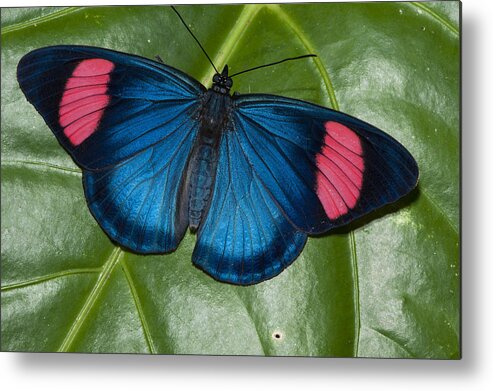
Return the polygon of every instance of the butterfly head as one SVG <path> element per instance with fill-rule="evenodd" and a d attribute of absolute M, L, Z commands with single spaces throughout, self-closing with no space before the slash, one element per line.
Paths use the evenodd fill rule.
<path fill-rule="evenodd" d="M 233 84 L 232 78 L 228 76 L 228 66 L 226 65 L 221 73 L 216 73 L 213 78 L 213 85 L 212 87 L 213 91 L 217 92 L 221 94 L 228 94 Z"/>

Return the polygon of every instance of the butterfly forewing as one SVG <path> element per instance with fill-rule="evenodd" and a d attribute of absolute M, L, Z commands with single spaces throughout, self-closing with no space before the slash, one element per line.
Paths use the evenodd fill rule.
<path fill-rule="evenodd" d="M 261 182 L 293 224 L 299 229 L 308 233 L 322 233 L 347 223 L 384 205 L 396 201 L 415 187 L 418 179 L 418 169 L 415 161 L 406 149 L 394 139 L 375 127 L 348 115 L 303 101 L 268 95 L 245 95 L 237 98 L 235 121 L 240 144 L 245 151 Z"/>
<path fill-rule="evenodd" d="M 60 142 L 82 168 L 95 169 L 113 165 L 159 142 L 176 128 L 185 119 L 190 121 L 199 104 L 198 97 L 204 89 L 199 83 L 181 72 L 165 65 L 140 57 L 99 48 L 80 46 L 55 46 L 35 50 L 23 57 L 19 63 L 17 75 L 20 86 L 27 98 L 43 117 Z"/>

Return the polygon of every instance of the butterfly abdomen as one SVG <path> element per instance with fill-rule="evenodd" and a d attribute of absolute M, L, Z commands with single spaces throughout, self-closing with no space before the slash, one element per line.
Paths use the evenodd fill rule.
<path fill-rule="evenodd" d="M 199 136 L 198 143 L 190 162 L 189 181 L 189 225 L 191 230 L 197 230 L 205 210 L 211 198 L 217 164 L 218 154 L 217 147 L 218 141 L 205 138 Z"/>

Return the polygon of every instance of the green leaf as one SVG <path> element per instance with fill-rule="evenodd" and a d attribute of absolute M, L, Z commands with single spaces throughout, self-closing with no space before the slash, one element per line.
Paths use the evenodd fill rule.
<path fill-rule="evenodd" d="M 189 34 L 168 7 L 122 7 L 2 9 L 2 90 L 1 94 L 2 210 L 2 350 L 33 351 L 124 352 L 333 356 L 459 358 L 459 6 L 459 2 L 404 3 L 400 2 L 224 6 L 183 6 L 179 9 L 219 68 L 228 62 L 231 72 L 301 54 L 316 53 L 319 58 L 288 63 L 236 77 L 235 88 L 239 91 L 273 93 L 303 99 L 342 110 L 382 128 L 405 145 L 415 157 L 420 168 L 420 186 L 407 198 L 333 234 L 311 238 L 297 261 L 277 277 L 255 286 L 239 287 L 217 282 L 193 266 L 190 260 L 196 237 L 188 233 L 176 252 L 161 256 L 138 256 L 114 246 L 89 213 L 83 194 L 80 171 L 21 92 L 16 81 L 16 66 L 21 57 L 32 49 L 53 44 L 83 44 L 100 46 L 153 58 L 159 54 L 165 61 L 209 85 L 213 71 Z"/>

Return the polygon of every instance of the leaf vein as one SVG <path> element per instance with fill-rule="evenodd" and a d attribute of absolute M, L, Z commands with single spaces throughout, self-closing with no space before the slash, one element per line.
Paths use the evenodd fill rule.
<path fill-rule="evenodd" d="M 389 340 L 394 344 L 404 351 L 412 358 L 416 357 L 415 356 L 403 343 L 399 341 L 393 336 L 389 333 L 380 329 L 372 328 L 369 329 L 374 331 L 385 338 L 385 339 Z"/>
<path fill-rule="evenodd" d="M 33 18 L 26 21 L 13 24 L 5 27 L 1 29 L 1 35 L 3 35 L 26 28 L 32 27 L 42 23 L 48 22 L 55 19 L 62 17 L 81 10 L 86 7 L 68 7 L 61 10 L 45 15 Z"/>
<path fill-rule="evenodd" d="M 73 173 L 81 175 L 80 169 L 67 167 L 58 165 L 51 163 L 39 161 L 19 160 L 2 160 L 1 165 L 4 166 L 15 166 L 19 167 L 30 166 L 34 166 L 38 168 L 42 167 L 60 171 L 69 173 Z"/>
<path fill-rule="evenodd" d="M 458 35 L 459 35 L 459 30 L 448 21 L 430 8 L 430 7 L 424 4 L 424 2 L 410 2 L 409 4 L 414 6 L 422 10 L 428 14 L 437 21 L 452 32 L 453 34 Z"/>
<path fill-rule="evenodd" d="M 153 355 L 158 353 L 153 341 L 150 331 L 142 306 L 137 290 L 130 271 L 124 259 L 120 261 L 122 267 L 134 301 L 137 311 L 139 318 L 141 322 L 144 334 L 149 350 Z"/>
<path fill-rule="evenodd" d="M 37 277 L 27 280 L 20 282 L 5 285 L 1 287 L 1 292 L 6 291 L 14 289 L 21 288 L 45 282 L 54 279 L 72 275 L 86 274 L 95 273 L 100 273 L 102 268 L 80 268 L 78 269 L 71 269 L 58 272 L 50 274 Z"/>
<path fill-rule="evenodd" d="M 316 52 L 313 45 L 302 30 L 287 13 L 283 10 L 279 4 L 270 4 L 266 6 L 270 10 L 287 25 L 288 25 L 309 53 L 315 53 Z M 329 97 L 329 103 L 334 110 L 339 110 L 339 105 L 337 101 L 333 84 L 325 67 L 319 56 L 312 58 L 323 80 Z"/>
<path fill-rule="evenodd" d="M 251 23 L 258 13 L 264 6 L 263 4 L 246 4 L 236 21 L 219 50 L 213 61 L 217 68 L 222 68 L 227 60 L 232 54 L 241 38 Z M 211 69 L 201 78 L 202 84 L 206 85 L 211 82 L 215 72 L 215 69 Z"/>
<path fill-rule="evenodd" d="M 354 356 L 358 358 L 359 352 L 359 347 L 361 327 L 361 312 L 359 280 L 359 273 L 357 261 L 356 243 L 354 231 L 350 231 L 349 236 L 349 242 L 351 263 L 353 282 L 354 305 L 355 317 L 355 335 Z"/>
<path fill-rule="evenodd" d="M 67 352 L 70 348 L 98 298 L 109 280 L 111 274 L 115 267 L 120 261 L 124 254 L 123 250 L 119 247 L 116 247 L 112 252 L 104 264 L 97 281 L 87 298 L 75 320 L 64 339 L 57 352 Z"/>
<path fill-rule="evenodd" d="M 443 209 L 426 190 L 421 187 L 420 186 L 420 191 L 422 195 L 426 198 L 439 213 L 444 219 L 451 229 L 455 234 L 455 235 L 459 236 L 459 233 L 456 227 L 456 224 L 453 223 L 451 219 L 448 215 Z"/>

